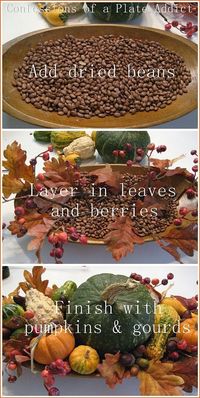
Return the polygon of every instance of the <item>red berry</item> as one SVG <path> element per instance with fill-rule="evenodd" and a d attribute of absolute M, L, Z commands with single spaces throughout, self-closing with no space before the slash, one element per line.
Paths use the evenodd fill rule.
<path fill-rule="evenodd" d="M 46 369 L 44 369 L 41 373 L 41 377 L 44 378 L 48 377 L 49 375 L 49 371 Z"/>
<path fill-rule="evenodd" d="M 198 31 L 198 26 L 197 25 L 193 25 L 192 29 L 194 33 Z"/>
<path fill-rule="evenodd" d="M 37 164 L 37 160 L 35 159 L 31 159 L 30 162 L 31 165 L 34 166 Z"/>
<path fill-rule="evenodd" d="M 24 218 L 20 218 L 18 221 L 19 224 L 23 225 L 26 221 L 26 219 Z"/>
<path fill-rule="evenodd" d="M 149 177 L 151 180 L 155 180 L 157 175 L 155 171 L 150 171 L 149 173 Z"/>
<path fill-rule="evenodd" d="M 159 284 L 159 282 L 160 282 L 158 278 L 153 278 L 155 279 L 152 279 L 151 283 L 155 286 Z"/>
<path fill-rule="evenodd" d="M 134 279 L 137 281 L 142 281 L 142 276 L 140 274 L 136 274 Z"/>
<path fill-rule="evenodd" d="M 179 210 L 179 214 L 183 216 L 187 215 L 189 211 L 186 207 L 181 207 Z"/>
<path fill-rule="evenodd" d="M 197 352 L 198 350 L 198 346 L 194 346 L 194 345 L 190 347 L 191 352 Z"/>
<path fill-rule="evenodd" d="M 15 208 L 15 212 L 14 210 L 16 216 L 21 216 L 25 215 L 25 209 L 23 207 L 19 206 Z"/>
<path fill-rule="evenodd" d="M 53 145 L 49 145 L 48 148 L 48 149 L 49 152 L 53 152 L 53 148 L 54 150 Z"/>
<path fill-rule="evenodd" d="M 173 27 L 177 27 L 179 24 L 179 22 L 175 20 L 173 20 L 171 24 L 172 24 Z"/>
<path fill-rule="evenodd" d="M 27 319 L 28 320 L 33 318 L 35 314 L 34 311 L 30 310 L 26 310 L 28 311 L 25 311 L 24 315 L 25 319 Z"/>
<path fill-rule="evenodd" d="M 177 347 L 179 350 L 183 350 L 183 351 L 187 348 L 187 344 L 186 340 L 182 340 L 178 342 L 177 343 Z"/>
<path fill-rule="evenodd" d="M 148 277 L 146 277 L 143 279 L 145 284 L 150 284 L 150 278 Z"/>
<path fill-rule="evenodd" d="M 43 173 L 39 173 L 37 176 L 37 177 L 40 181 L 44 181 L 45 179 L 45 177 Z"/>
<path fill-rule="evenodd" d="M 193 27 L 193 23 L 191 22 L 187 22 L 186 26 L 188 27 L 186 28 L 190 28 L 189 29 Z"/>
<path fill-rule="evenodd" d="M 49 154 L 50 153 L 46 152 L 42 155 L 43 160 L 45 161 L 49 160 Z"/>
<path fill-rule="evenodd" d="M 155 144 L 153 143 L 151 143 L 147 145 L 147 149 L 153 151 L 155 148 Z"/>
<path fill-rule="evenodd" d="M 55 257 L 58 258 L 62 258 L 64 251 L 62 248 L 56 248 L 55 251 Z"/>
<path fill-rule="evenodd" d="M 68 241 L 68 236 L 66 232 L 60 232 L 58 235 L 58 239 L 59 241 L 64 243 Z"/>
<path fill-rule="evenodd" d="M 137 155 L 142 157 L 143 155 L 144 157 L 144 150 L 142 148 L 138 148 L 137 147 L 136 152 Z"/>
<path fill-rule="evenodd" d="M 8 382 L 10 383 L 14 383 L 17 379 L 17 377 L 15 376 L 11 376 L 11 374 L 8 378 Z"/>
<path fill-rule="evenodd" d="M 197 217 L 198 215 L 198 210 L 196 209 L 197 210 L 193 210 L 191 213 L 191 214 L 193 217 Z"/>
<path fill-rule="evenodd" d="M 175 340 L 169 340 L 167 344 L 167 350 L 168 352 L 172 352 L 176 350 L 177 348 L 177 344 Z"/>
<path fill-rule="evenodd" d="M 121 158 L 125 158 L 126 156 L 126 151 L 122 150 L 119 151 L 119 155 Z"/>
<path fill-rule="evenodd" d="M 156 149 L 157 153 L 161 153 L 162 152 L 161 147 L 162 146 L 160 146 L 156 147 Z"/>
<path fill-rule="evenodd" d="M 15 358 L 15 355 L 20 355 L 21 354 L 19 350 L 13 350 L 9 353 L 9 357 L 11 358 Z"/>
<path fill-rule="evenodd" d="M 138 274 L 134 273 L 131 273 L 130 277 L 131 279 L 135 279 L 135 276 Z"/>
<path fill-rule="evenodd" d="M 11 362 L 8 363 L 7 368 L 10 370 L 15 370 L 17 367 L 16 363 L 11 361 Z"/>
<path fill-rule="evenodd" d="M 194 173 L 198 172 L 198 165 L 194 165 L 192 168 L 192 170 Z"/>
<path fill-rule="evenodd" d="M 198 162 L 198 158 L 194 158 L 193 161 L 193 163 L 197 164 Z"/>
<path fill-rule="evenodd" d="M 174 219 L 174 225 L 176 226 L 180 226 L 182 223 L 182 219 L 178 218 L 176 219 Z"/>
<path fill-rule="evenodd" d="M 193 33 L 193 29 L 192 29 L 188 31 L 186 36 L 188 37 L 186 38 L 191 38 L 192 37 L 194 32 Z"/>
<path fill-rule="evenodd" d="M 186 30 L 186 26 L 182 25 L 180 27 L 180 31 L 184 32 Z"/>
<path fill-rule="evenodd" d="M 161 152 L 165 152 L 167 149 L 166 145 L 160 145 L 160 148 Z"/>
<path fill-rule="evenodd" d="M 193 155 L 197 155 L 197 151 L 195 150 L 191 150 L 190 154 Z"/>
<path fill-rule="evenodd" d="M 112 155 L 113 153 L 113 156 L 117 157 L 119 155 L 119 151 L 117 150 L 113 150 Z"/>
<path fill-rule="evenodd" d="M 163 279 L 161 282 L 162 285 L 167 285 L 168 283 L 168 279 Z"/>
<path fill-rule="evenodd" d="M 55 249 L 52 249 L 50 252 L 50 256 L 53 257 L 55 257 Z"/>
<path fill-rule="evenodd" d="M 65 362 L 61 359 L 57 359 L 55 362 L 57 367 L 63 367 L 64 363 Z"/>
<path fill-rule="evenodd" d="M 27 199 L 25 202 L 26 209 L 27 208 L 31 209 L 37 207 L 33 200 L 34 199 L 29 198 L 31 199 Z"/>
<path fill-rule="evenodd" d="M 132 144 L 128 143 L 126 143 L 125 145 L 124 143 L 124 148 L 128 150 L 129 151 L 133 150 L 132 149 Z"/>
<path fill-rule="evenodd" d="M 179 358 L 179 353 L 175 351 L 173 353 L 172 351 L 169 355 L 169 358 L 175 361 L 177 361 Z"/>
<path fill-rule="evenodd" d="M 56 244 L 58 241 L 58 234 L 51 233 L 48 237 L 48 242 L 51 244 Z"/>
<path fill-rule="evenodd" d="M 174 279 L 174 274 L 172 273 L 168 273 L 167 275 L 167 279 L 170 280 Z"/>
<path fill-rule="evenodd" d="M 128 167 L 130 167 L 135 163 L 131 160 L 128 160 L 127 163 L 126 163 Z"/>
<path fill-rule="evenodd" d="M 74 232 L 70 235 L 70 239 L 73 241 L 77 241 L 79 238 L 79 234 L 75 232 Z"/>
<path fill-rule="evenodd" d="M 73 233 L 76 232 L 76 228 L 74 227 L 69 227 L 68 230 L 69 233 Z"/>
<path fill-rule="evenodd" d="M 193 199 L 195 196 L 195 191 L 191 188 L 190 188 L 186 190 L 186 192 L 188 199 Z"/>
<path fill-rule="evenodd" d="M 43 188 L 43 185 L 39 183 L 36 183 L 35 186 L 36 191 L 40 192 Z"/>
<path fill-rule="evenodd" d="M 82 244 L 87 244 L 88 242 L 88 240 L 86 236 L 85 235 L 81 235 L 79 239 L 79 242 Z"/>
<path fill-rule="evenodd" d="M 59 396 L 60 394 L 60 390 L 56 387 L 52 387 L 48 389 L 48 395 L 51 396 Z"/>
<path fill-rule="evenodd" d="M 165 30 L 170 30 L 172 26 L 170 23 L 166 23 L 168 24 L 165 24 Z"/>
<path fill-rule="evenodd" d="M 190 173 L 190 174 L 187 175 L 187 179 L 191 182 L 193 182 L 195 179 L 195 174 Z"/>

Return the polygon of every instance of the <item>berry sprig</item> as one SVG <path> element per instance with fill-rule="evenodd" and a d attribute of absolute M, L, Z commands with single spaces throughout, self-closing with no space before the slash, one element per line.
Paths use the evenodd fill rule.
<path fill-rule="evenodd" d="M 65 376 L 71 372 L 71 369 L 68 362 L 61 359 L 57 359 L 57 360 L 53 362 L 49 365 L 45 366 L 45 368 L 41 373 L 41 377 L 43 378 L 44 384 L 49 396 L 59 396 L 60 392 L 58 388 L 54 386 L 55 382 L 55 378 L 54 375 L 56 375 Z"/>
<path fill-rule="evenodd" d="M 192 38 L 192 37 L 198 30 L 198 26 L 193 24 L 192 22 L 189 22 L 185 25 L 181 23 L 176 20 L 171 21 L 173 22 L 167 22 L 165 25 L 165 30 L 170 31 L 172 27 L 177 28 L 180 32 L 185 34 L 187 38 Z"/>
<path fill-rule="evenodd" d="M 42 158 L 45 161 L 49 160 L 50 156 L 49 153 L 52 152 L 53 152 L 53 146 L 51 145 L 49 145 L 47 149 L 47 150 L 44 151 L 40 153 L 35 157 L 30 160 L 30 165 L 32 165 L 35 169 L 36 163 L 37 165 L 37 160 L 38 158 Z"/>
<path fill-rule="evenodd" d="M 53 245 L 53 247 L 50 252 L 50 256 L 55 258 L 55 262 L 59 264 L 59 260 L 63 257 L 64 251 L 64 244 L 65 244 L 70 241 L 77 241 L 82 244 L 87 244 L 88 242 L 86 235 L 84 235 L 77 233 L 77 231 L 75 227 L 67 227 L 67 232 L 63 230 L 64 231 L 54 231 L 49 234 L 48 238 L 48 242 Z"/>
<path fill-rule="evenodd" d="M 176 361 L 180 359 L 180 356 L 187 356 L 189 355 L 188 352 L 192 353 L 196 353 L 198 349 L 198 347 L 193 345 L 188 345 L 187 341 L 185 339 L 179 340 L 175 337 L 171 337 L 173 338 L 169 338 L 167 344 L 166 348 L 166 352 L 167 358 L 173 361 Z"/>
<path fill-rule="evenodd" d="M 156 287 L 163 285 L 167 285 L 170 280 L 174 279 L 174 274 L 172 273 L 168 273 L 166 278 L 162 279 L 161 281 L 157 278 L 150 279 L 149 277 L 144 277 L 143 279 L 142 275 L 136 273 L 132 273 L 130 276 L 130 278 L 140 283 L 141 284 L 145 285 L 149 285 L 155 288 Z"/>

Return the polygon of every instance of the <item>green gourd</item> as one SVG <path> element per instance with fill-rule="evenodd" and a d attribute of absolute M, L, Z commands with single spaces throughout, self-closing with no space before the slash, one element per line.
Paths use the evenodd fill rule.
<path fill-rule="evenodd" d="M 74 141 L 74 140 L 87 135 L 86 134 L 84 131 L 58 131 L 60 132 L 53 131 L 51 134 L 51 142 L 54 148 L 56 149 L 63 150 L 63 148 L 67 147 L 70 143 Z"/>
<path fill-rule="evenodd" d="M 8 328 L 11 329 L 16 329 L 22 327 L 25 323 L 26 321 L 24 317 L 24 310 L 20 305 L 16 304 L 4 304 L 2 309 L 3 317 L 3 326 Z"/>
<path fill-rule="evenodd" d="M 36 141 L 40 142 L 49 143 L 51 142 L 51 131 L 35 131 L 33 134 Z"/>
<path fill-rule="evenodd" d="M 123 131 L 96 131 L 96 148 L 105 163 L 125 163 L 129 160 L 134 160 L 136 156 L 136 148 L 143 148 L 145 152 L 147 146 L 150 142 L 150 137 L 147 131 L 132 131 L 127 130 Z M 124 150 L 126 144 L 131 144 L 132 148 L 131 150 L 126 150 L 126 158 L 121 158 L 120 156 L 116 157 L 112 154 L 114 150 Z"/>
<path fill-rule="evenodd" d="M 89 9 L 95 17 L 101 20 L 108 22 L 112 22 L 127 21 L 135 19 L 138 16 L 145 10 L 147 3 L 133 2 L 115 2 L 91 3 L 87 2 L 87 5 Z"/>
<path fill-rule="evenodd" d="M 157 304 L 154 322 L 155 331 L 148 344 L 146 348 L 146 352 L 148 357 L 152 359 L 158 360 L 163 357 L 166 350 L 166 346 L 168 338 L 173 332 L 173 327 L 177 324 L 180 319 L 180 317 L 176 310 L 172 306 L 164 304 Z"/>
<path fill-rule="evenodd" d="M 77 288 L 77 286 L 75 282 L 71 281 L 66 281 L 62 286 L 54 291 L 51 298 L 52 298 L 53 301 L 58 301 L 63 297 L 66 299 L 64 300 L 69 300 L 75 292 Z"/>
<path fill-rule="evenodd" d="M 67 322 L 73 326 L 77 343 L 87 345 L 97 350 L 101 357 L 106 353 L 127 352 L 132 352 L 136 346 L 145 343 L 150 336 L 154 318 L 154 302 L 147 287 L 130 279 L 123 275 L 115 275 L 107 273 L 103 273 L 90 277 L 87 281 L 80 285 L 72 297 L 70 307 L 68 305 L 66 314 Z M 121 333 L 115 333 L 114 325 L 117 325 L 118 321 Z M 143 330 L 142 326 L 147 325 L 150 330 Z M 138 303 L 140 312 L 141 313 L 137 314 L 136 306 Z M 129 304 L 130 313 L 126 313 L 127 307 Z M 150 310 L 144 309 L 146 304 Z M 135 331 L 139 328 L 139 333 Z M 88 303 L 90 312 L 88 312 Z M 76 329 L 78 324 L 78 330 Z"/>

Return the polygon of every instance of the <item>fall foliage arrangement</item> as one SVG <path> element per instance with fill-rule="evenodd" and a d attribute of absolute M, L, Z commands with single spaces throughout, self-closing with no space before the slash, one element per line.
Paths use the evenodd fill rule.
<path fill-rule="evenodd" d="M 5 148 L 3 166 L 6 172 L 3 178 L 3 202 L 14 201 L 14 218 L 7 227 L 11 233 L 19 238 L 27 235 L 32 238 L 28 245 L 28 250 L 35 250 L 39 263 L 41 263 L 41 249 L 46 239 L 51 246 L 50 256 L 54 258 L 56 263 L 61 263 L 65 248 L 68 242 L 76 242 L 86 245 L 92 243 L 105 244 L 116 261 L 133 252 L 136 244 L 141 245 L 149 241 L 153 241 L 175 258 L 181 264 L 181 252 L 192 257 L 197 247 L 197 185 L 198 159 L 196 150 L 190 151 L 193 161 L 192 172 L 180 167 L 170 168 L 180 158 L 163 160 L 153 157 L 167 150 L 166 145 L 147 144 L 143 147 L 136 148 L 132 159 L 133 148 L 130 142 L 123 143 L 123 148 L 112 149 L 110 155 L 114 161 L 113 165 L 90 166 L 81 167 L 72 159 L 61 155 L 50 158 L 53 147 L 50 143 L 47 149 L 27 162 L 27 154 L 16 141 Z M 37 158 L 42 158 L 44 162 L 43 171 L 37 171 Z M 146 159 L 148 164 L 144 167 L 140 164 L 142 159 Z M 119 165 L 120 160 L 124 161 L 124 165 Z M 74 141 L 87 138 L 81 137 Z M 108 155 L 109 145 L 106 154 Z"/>
<path fill-rule="evenodd" d="M 40 372 L 45 388 L 50 396 L 60 395 L 59 389 L 55 385 L 55 375 L 66 377 L 71 374 L 99 376 L 103 377 L 108 387 L 113 388 L 128 378 L 138 378 L 141 396 L 173 396 L 182 395 L 186 392 L 192 392 L 193 387 L 197 387 L 197 351 L 198 331 L 197 294 L 190 299 L 180 296 L 169 295 L 169 290 L 173 285 L 174 274 L 170 273 L 163 279 L 144 277 L 134 272 L 129 276 L 105 273 L 92 276 L 78 287 L 74 281 L 67 281 L 60 287 L 55 285 L 51 287 L 48 280 L 42 280 L 42 275 L 46 270 L 41 266 L 34 266 L 31 272 L 24 270 L 24 281 L 20 282 L 16 289 L 3 299 L 2 305 L 3 321 L 3 350 L 9 382 L 13 384 L 22 373 L 22 365 L 30 368 L 32 372 Z M 167 285 L 165 291 L 159 292 L 160 288 Z M 91 302 L 88 309 L 88 298 Z M 77 311 L 81 304 L 82 310 Z"/>

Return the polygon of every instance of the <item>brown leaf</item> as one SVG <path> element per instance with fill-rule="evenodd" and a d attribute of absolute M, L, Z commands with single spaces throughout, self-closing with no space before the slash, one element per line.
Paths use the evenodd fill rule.
<path fill-rule="evenodd" d="M 18 295 L 19 293 L 20 287 L 18 286 L 15 290 L 10 293 L 9 293 L 7 297 L 4 296 L 2 300 L 2 304 L 4 305 L 5 304 L 9 304 L 14 303 L 13 297 Z"/>
<path fill-rule="evenodd" d="M 45 173 L 44 175 L 46 179 L 44 180 L 43 184 L 47 186 L 48 188 L 57 187 L 66 187 L 73 186 L 74 180 L 73 175 L 74 177 L 74 169 L 70 167 L 67 167 L 66 162 L 62 157 L 57 158 L 59 159 L 54 158 L 44 163 L 44 168 Z"/>
<path fill-rule="evenodd" d="M 178 252 L 176 247 L 173 245 L 172 244 L 166 245 L 162 242 L 162 241 L 158 240 L 155 242 L 164 250 L 174 257 L 176 261 L 182 264 L 181 259 L 180 253 Z"/>
<path fill-rule="evenodd" d="M 47 270 L 41 266 L 34 266 L 32 269 L 32 273 L 26 270 L 25 269 L 24 274 L 25 282 L 20 282 L 19 285 L 21 289 L 25 292 L 31 288 L 34 288 L 38 290 L 43 293 L 45 293 L 49 281 L 47 280 L 42 281 L 42 274 Z"/>
<path fill-rule="evenodd" d="M 38 258 L 38 262 L 41 262 L 40 253 L 40 251 L 47 236 L 47 235 L 51 229 L 55 222 L 55 220 L 51 220 L 45 217 L 43 217 L 42 223 L 35 225 L 28 229 L 28 235 L 34 238 L 29 243 L 27 249 L 31 251 L 32 250 L 36 250 L 36 254 Z"/>
<path fill-rule="evenodd" d="M 155 208 L 158 210 L 166 210 L 167 202 L 167 201 L 157 195 L 152 196 L 146 195 L 148 196 L 145 196 L 143 201 L 141 200 L 137 200 L 136 203 L 136 211 L 139 212 L 142 208 L 146 208 L 148 210 L 152 209 L 150 208 Z"/>
<path fill-rule="evenodd" d="M 6 358 L 10 359 L 10 353 L 15 349 L 19 351 L 23 354 L 23 350 L 26 344 L 28 346 L 30 341 L 30 337 L 23 335 L 23 336 L 16 340 L 17 339 L 10 339 L 3 344 L 3 354 L 4 354 Z"/>
<path fill-rule="evenodd" d="M 138 374 L 138 377 L 140 381 L 140 394 L 143 396 L 177 396 L 182 395 L 182 388 L 184 381 L 182 377 L 173 374 L 173 364 L 168 362 L 163 363 L 159 361 L 150 360 L 148 369 L 144 371 L 140 370 Z"/>
<path fill-rule="evenodd" d="M 190 392 L 192 392 L 193 387 L 197 388 L 198 384 L 198 361 L 197 357 L 185 357 L 184 359 L 175 363 L 174 364 L 173 369 L 173 373 L 183 378 L 184 382 L 184 390 Z"/>
<path fill-rule="evenodd" d="M 179 249 L 189 256 L 193 256 L 194 254 L 194 250 L 198 250 L 198 237 L 197 226 L 195 223 L 191 223 L 185 227 L 180 227 L 178 228 L 174 226 L 172 226 L 168 229 L 162 234 L 162 241 L 169 243 L 171 245 L 169 249 L 167 249 L 168 252 L 172 252 L 169 254 L 175 255 L 174 248 Z M 162 245 L 158 242 L 163 249 L 166 250 L 166 247 L 162 247 Z M 173 250 L 171 249 L 173 246 Z M 176 257 L 178 258 L 176 253 Z"/>
<path fill-rule="evenodd" d="M 4 175 L 2 179 L 2 188 L 3 194 L 7 199 L 11 194 L 15 194 L 18 193 L 25 188 L 25 184 L 19 179 L 12 177 L 9 173 L 8 175 Z"/>
<path fill-rule="evenodd" d="M 119 192 L 120 188 L 121 177 L 120 173 L 116 172 L 114 172 L 111 166 L 107 164 L 105 167 L 100 168 L 96 170 L 91 171 L 88 175 L 97 177 L 96 178 L 95 183 L 96 185 L 100 185 L 104 184 L 108 186 L 112 189 L 113 192 Z"/>
<path fill-rule="evenodd" d="M 109 224 L 108 227 L 111 230 L 106 235 L 104 239 L 105 244 L 106 244 L 108 249 L 112 254 L 115 260 L 119 261 L 122 257 L 127 255 L 130 251 L 132 253 L 134 250 L 134 244 L 140 244 L 144 243 L 144 239 L 140 237 L 134 233 L 131 219 L 128 217 L 119 217 L 116 221 Z"/>
<path fill-rule="evenodd" d="M 159 167 L 157 168 L 164 169 L 170 167 L 176 162 L 184 158 L 186 156 L 184 155 L 180 155 L 180 156 L 171 160 L 169 159 L 162 159 L 154 158 L 150 158 L 150 163 L 155 167 Z"/>
<path fill-rule="evenodd" d="M 119 352 L 114 355 L 110 354 L 105 354 L 105 358 L 102 362 L 102 363 L 98 365 L 98 368 L 99 372 L 103 378 L 105 378 L 106 383 L 110 388 L 114 388 L 116 384 L 121 384 L 124 378 L 130 377 L 129 376 L 129 372 L 126 372 L 125 368 L 119 362 L 120 354 Z"/>

